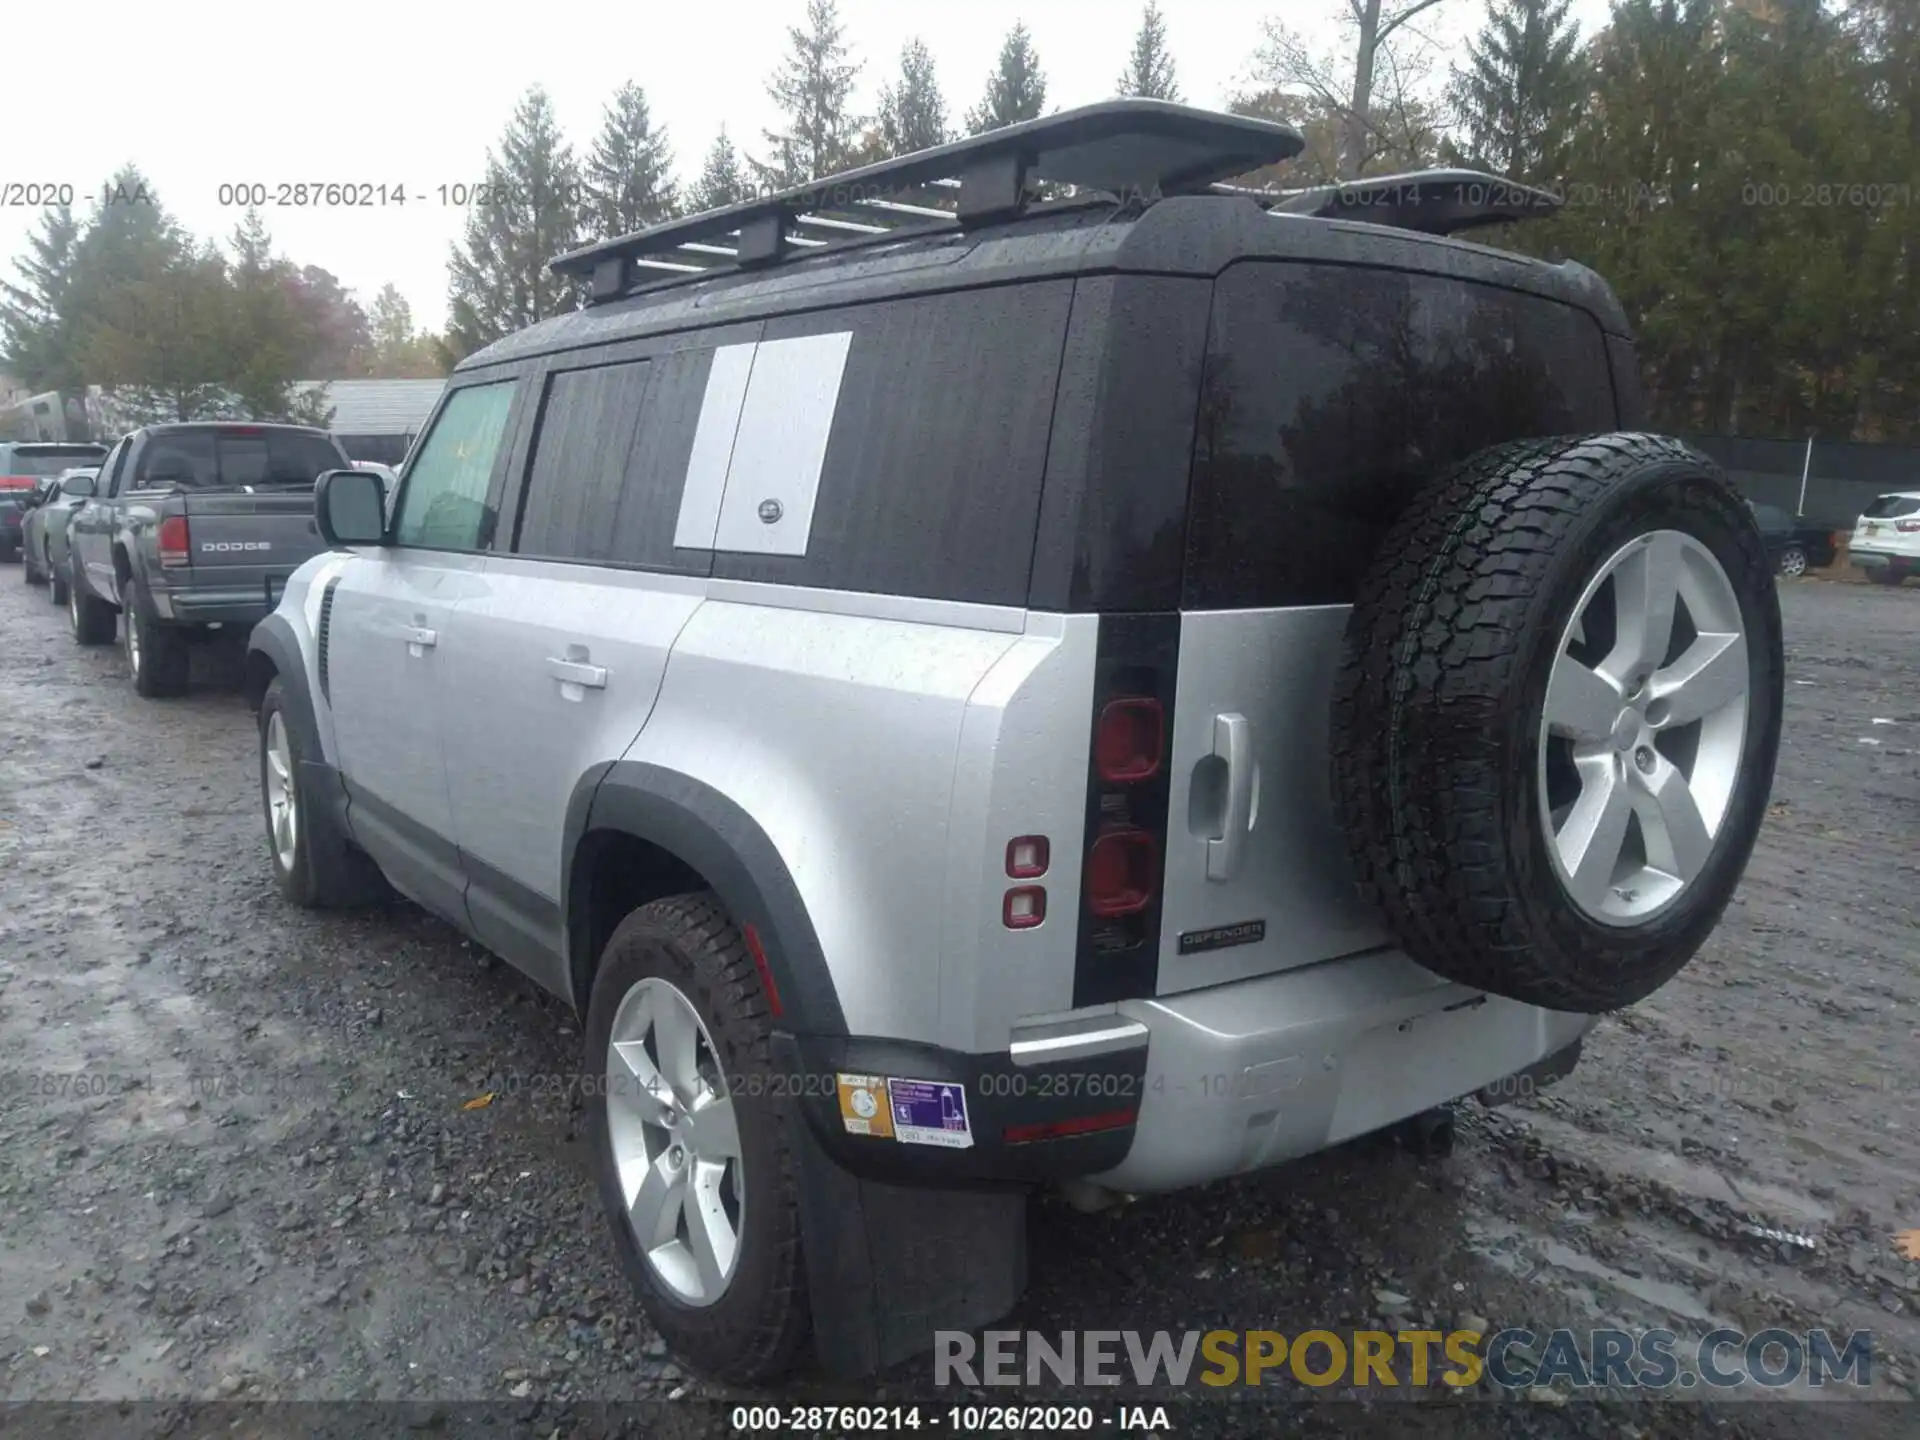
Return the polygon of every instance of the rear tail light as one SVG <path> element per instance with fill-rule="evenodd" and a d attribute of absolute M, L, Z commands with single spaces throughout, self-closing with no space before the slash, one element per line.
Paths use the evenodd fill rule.
<path fill-rule="evenodd" d="M 35 477 L 15 475 L 0 476 L 0 491 L 19 491 L 32 489 L 35 483 Z"/>
<path fill-rule="evenodd" d="M 1032 885 L 1008 889 L 1003 900 L 1003 924 L 1010 930 L 1033 928 L 1043 923 L 1046 916 L 1046 892 L 1044 887 Z"/>
<path fill-rule="evenodd" d="M 1086 889 L 1089 907 L 1094 915 L 1109 918 L 1136 914 L 1145 909 L 1153 898 L 1159 879 L 1159 852 L 1155 837 L 1141 829 L 1108 832 L 1097 839 L 1088 853 Z"/>
<path fill-rule="evenodd" d="M 1170 750 L 1180 646 L 1180 616 L 1175 612 L 1103 614 L 1099 620 L 1088 728 L 1089 748 L 1075 952 L 1073 1007 L 1078 1008 L 1155 995 L 1158 990 L 1162 900 L 1172 768 Z"/>
<path fill-rule="evenodd" d="M 1920 517 L 1904 518 L 1897 521 L 1896 526 L 1897 531 L 1903 533 L 1920 533 Z"/>
<path fill-rule="evenodd" d="M 1010 841 L 1007 848 L 1006 873 L 1008 877 L 1018 879 L 1032 879 L 1046 874 L 1050 860 L 1050 843 L 1046 836 L 1023 836 Z"/>
<path fill-rule="evenodd" d="M 1102 780 L 1111 783 L 1133 783 L 1149 779 L 1159 770 L 1164 740 L 1164 719 L 1159 700 L 1137 697 L 1110 701 L 1103 710 L 1097 726 L 1095 743 L 1097 772 Z"/>
<path fill-rule="evenodd" d="M 188 520 L 185 516 L 174 515 L 164 518 L 160 525 L 157 538 L 160 563 L 167 567 L 184 566 L 190 564 Z"/>

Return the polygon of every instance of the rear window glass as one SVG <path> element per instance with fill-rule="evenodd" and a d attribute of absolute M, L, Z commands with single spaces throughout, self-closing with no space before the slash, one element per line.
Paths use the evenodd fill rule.
<path fill-rule="evenodd" d="M 321 472 L 346 464 L 330 439 L 308 432 L 267 430 L 253 433 L 206 431 L 167 432 L 151 437 L 142 455 L 134 482 L 136 486 L 178 485 L 183 488 L 214 488 L 256 485 L 311 486 Z"/>
<path fill-rule="evenodd" d="M 103 446 L 22 446 L 15 449 L 8 464 L 8 473 L 39 478 L 56 476 L 68 469 L 89 462 L 98 462 L 107 452 Z"/>
<path fill-rule="evenodd" d="M 1366 564 L 1413 492 L 1441 469 L 1489 445 L 1513 439 L 1610 430 L 1617 420 L 1603 333 L 1590 315 L 1552 300 L 1439 276 L 1344 266 L 1252 262 L 1233 266 L 1217 281 L 1199 417 L 1185 572 L 1185 606 L 1199 609 L 1352 603 Z"/>
<path fill-rule="evenodd" d="M 1863 519 L 1881 519 L 1902 517 L 1920 513 L 1920 497 L 1908 497 L 1896 495 L 1878 497 L 1863 513 Z"/>

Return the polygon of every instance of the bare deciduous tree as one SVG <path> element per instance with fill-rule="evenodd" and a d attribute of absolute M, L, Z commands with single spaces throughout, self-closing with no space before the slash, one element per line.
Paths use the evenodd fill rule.
<path fill-rule="evenodd" d="M 1331 122 L 1336 149 L 1334 178 L 1355 178 L 1383 156 L 1416 164 L 1431 153 L 1437 126 L 1432 107 L 1421 98 L 1431 66 L 1431 42 L 1409 24 L 1444 0 L 1346 0 L 1345 22 L 1353 37 L 1351 58 L 1316 52 L 1300 34 L 1277 20 L 1268 21 L 1256 64 L 1257 90 L 1265 96 L 1298 96 L 1315 116 Z"/>

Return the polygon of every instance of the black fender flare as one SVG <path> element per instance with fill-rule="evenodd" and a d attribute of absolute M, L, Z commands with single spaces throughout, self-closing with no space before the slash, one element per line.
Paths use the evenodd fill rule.
<path fill-rule="evenodd" d="M 611 830 L 657 846 L 701 874 L 739 925 L 753 927 L 778 994 L 776 1028 L 793 1034 L 846 1035 L 847 1026 L 837 992 L 805 903 L 777 848 L 754 819 L 724 793 L 692 777 L 644 762 L 622 760 L 597 766 L 580 778 L 568 803 L 564 833 L 562 889 L 569 968 L 577 1008 L 586 1009 L 588 974 L 599 957 L 584 953 L 585 930 L 572 921 L 587 906 L 585 880 L 574 875 L 574 858 L 586 834 Z"/>

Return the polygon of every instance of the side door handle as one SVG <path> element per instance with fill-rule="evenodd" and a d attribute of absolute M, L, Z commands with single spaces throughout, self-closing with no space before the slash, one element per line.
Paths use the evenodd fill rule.
<path fill-rule="evenodd" d="M 437 630 L 418 625 L 407 627 L 405 640 L 414 654 L 437 645 Z"/>
<path fill-rule="evenodd" d="M 548 657 L 545 665 L 550 676 L 566 685 L 595 689 L 605 689 L 609 671 L 604 667 L 587 663 L 587 653 L 584 647 L 572 646 L 565 657 Z"/>
<path fill-rule="evenodd" d="M 1224 762 L 1226 770 L 1226 803 L 1222 836 L 1207 840 L 1207 879 L 1222 882 L 1233 879 L 1241 868 L 1252 821 L 1256 767 L 1252 753 L 1250 722 L 1242 714 L 1217 714 L 1214 719 L 1213 755 Z"/>

